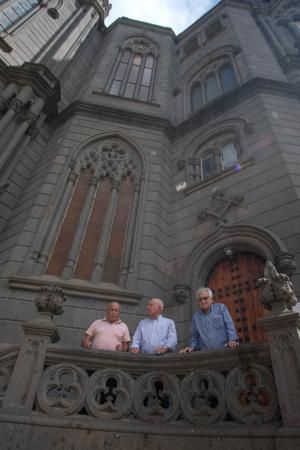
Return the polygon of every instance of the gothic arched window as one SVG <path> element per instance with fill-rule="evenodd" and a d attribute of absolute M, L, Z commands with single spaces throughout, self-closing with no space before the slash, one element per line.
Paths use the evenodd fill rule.
<path fill-rule="evenodd" d="M 135 211 L 139 192 L 139 182 L 140 165 L 130 150 L 125 148 L 115 142 L 107 142 L 95 148 L 86 150 L 78 160 L 70 181 L 72 190 L 67 209 L 63 215 L 61 226 L 45 273 L 66 278 L 76 278 L 94 282 L 104 281 L 119 284 L 121 272 L 126 278 L 126 272 L 130 258 L 131 245 L 127 245 L 128 240 L 132 239 L 132 234 L 127 236 L 128 229 L 134 230 Z"/>
<path fill-rule="evenodd" d="M 120 54 L 112 79 L 109 84 L 108 92 L 113 95 L 117 95 L 144 101 L 151 101 L 153 95 L 153 91 L 157 61 L 157 48 L 151 43 L 144 39 L 136 39 L 138 38 L 126 42 L 121 50 Z"/>
<path fill-rule="evenodd" d="M 188 178 L 191 183 L 195 183 L 200 182 L 227 169 L 234 166 L 238 163 L 239 154 L 236 142 L 233 140 L 228 139 L 224 140 L 216 139 L 216 141 L 211 141 L 207 144 L 194 156 L 188 160 Z"/>
<path fill-rule="evenodd" d="M 191 87 L 191 111 L 196 112 L 205 104 L 210 102 L 219 96 L 237 86 L 237 81 L 234 69 L 228 61 L 221 60 L 221 61 L 213 63 L 208 66 L 195 77 Z"/>
<path fill-rule="evenodd" d="M 234 142 L 230 142 L 220 147 L 220 153 L 222 169 L 225 169 L 232 166 L 233 165 L 238 161 L 238 153 L 236 145 Z"/>

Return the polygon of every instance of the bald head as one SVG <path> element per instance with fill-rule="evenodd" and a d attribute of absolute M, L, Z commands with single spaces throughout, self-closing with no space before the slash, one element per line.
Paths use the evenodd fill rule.
<path fill-rule="evenodd" d="M 153 298 L 148 302 L 147 307 L 147 311 L 148 315 L 151 319 L 155 319 L 160 315 L 162 314 L 164 307 L 163 301 L 161 299 L 157 298 Z"/>
<path fill-rule="evenodd" d="M 118 322 L 120 319 L 120 307 L 119 303 L 115 302 L 112 302 L 108 304 L 106 310 L 106 317 L 107 321 L 111 323 Z"/>

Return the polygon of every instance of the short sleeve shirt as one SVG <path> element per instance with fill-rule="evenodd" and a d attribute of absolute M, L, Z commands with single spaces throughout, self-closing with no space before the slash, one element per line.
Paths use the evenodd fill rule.
<path fill-rule="evenodd" d="M 105 319 L 100 319 L 93 322 L 87 330 L 86 333 L 88 335 L 92 338 L 92 348 L 96 349 L 107 350 L 116 350 L 116 346 L 121 344 L 124 342 L 129 342 L 130 338 L 129 331 L 127 325 L 121 321 L 111 323 Z"/>

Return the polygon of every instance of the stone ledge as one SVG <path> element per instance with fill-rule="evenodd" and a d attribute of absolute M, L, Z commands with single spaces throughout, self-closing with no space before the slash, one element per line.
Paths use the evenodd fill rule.
<path fill-rule="evenodd" d="M 111 421 L 101 421 L 97 418 L 77 416 L 70 418 L 61 417 L 57 418 L 35 413 L 25 415 L 0 414 L 0 423 L 24 424 L 42 426 L 83 430 L 95 430 L 110 432 L 110 431 L 132 433 L 147 433 L 151 434 L 164 435 L 216 437 L 250 437 L 269 438 L 277 436 L 291 438 L 291 437 L 300 438 L 300 428 L 291 428 L 281 429 L 279 422 L 271 425 L 256 426 L 242 425 L 233 423 L 230 427 L 228 423 L 219 425 L 201 427 L 190 424 L 179 424 L 175 422 L 168 424 L 146 424 L 142 422 L 133 422 L 117 420 Z"/>
<path fill-rule="evenodd" d="M 162 355 L 152 355 L 144 354 L 122 353 L 107 351 L 78 349 L 76 348 L 53 346 L 49 345 L 46 358 L 46 365 L 65 363 L 69 363 L 81 366 L 87 369 L 102 369 L 107 367 L 126 370 L 132 373 L 146 373 L 150 371 L 161 371 L 164 373 L 174 373 L 184 375 L 189 372 L 198 369 L 211 369 L 212 367 L 216 370 L 228 370 L 235 366 L 251 364 L 253 361 L 266 365 L 271 365 L 271 359 L 268 344 L 263 343 L 259 344 L 243 344 L 236 350 L 223 349 L 219 350 L 195 352 L 183 355 L 175 352 Z"/>
<path fill-rule="evenodd" d="M 42 286 L 48 286 L 53 285 L 58 286 L 64 289 L 67 295 L 78 297 L 84 297 L 108 301 L 109 302 L 115 302 L 131 304 L 137 304 L 142 297 L 141 293 L 134 291 L 129 291 L 121 288 L 116 285 L 109 283 L 101 283 L 95 284 L 82 280 L 73 279 L 65 280 L 55 276 L 43 275 L 42 276 L 34 277 L 10 276 L 8 281 L 10 288 L 27 290 L 32 291 L 39 291 Z"/>

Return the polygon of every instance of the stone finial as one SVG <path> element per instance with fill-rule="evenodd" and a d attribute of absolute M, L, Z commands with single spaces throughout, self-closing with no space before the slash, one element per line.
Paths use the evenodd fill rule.
<path fill-rule="evenodd" d="M 190 289 L 187 285 L 183 284 L 178 284 L 173 287 L 173 293 L 175 298 L 177 302 L 181 304 L 186 302 L 189 298 Z"/>
<path fill-rule="evenodd" d="M 275 267 L 270 261 L 266 261 L 264 271 L 264 277 L 257 279 L 257 286 L 262 288 L 262 295 L 261 302 L 267 310 L 271 310 L 275 315 L 292 309 L 292 307 L 296 305 L 298 300 L 293 291 L 291 282 L 288 275 L 282 273 L 278 273 Z"/>
<path fill-rule="evenodd" d="M 40 292 L 38 296 L 35 301 L 36 306 L 39 312 L 43 314 L 58 315 L 63 313 L 63 304 L 66 300 L 66 295 L 63 289 L 56 286 L 51 285 L 49 286 L 45 286 L 41 287 Z"/>
<path fill-rule="evenodd" d="M 295 272 L 296 268 L 296 263 L 294 259 L 294 256 L 289 253 L 285 252 L 284 252 L 282 253 L 281 253 L 275 257 L 275 264 L 281 274 L 282 273 L 287 274 L 289 277 Z"/>

